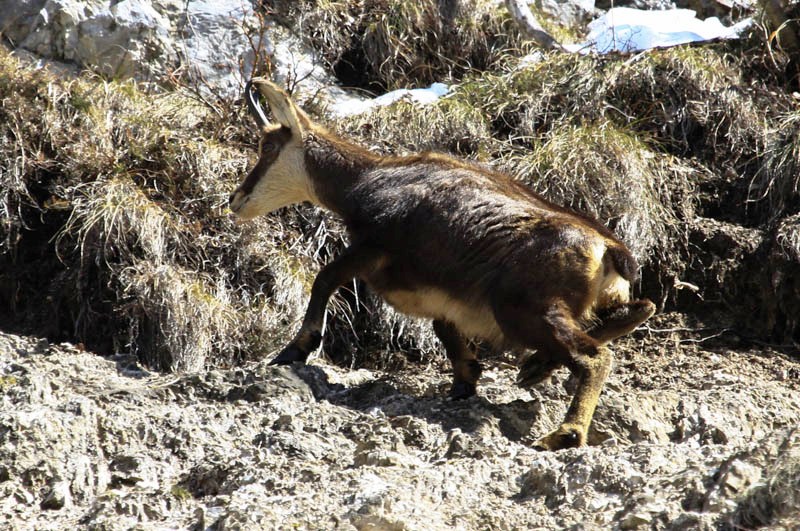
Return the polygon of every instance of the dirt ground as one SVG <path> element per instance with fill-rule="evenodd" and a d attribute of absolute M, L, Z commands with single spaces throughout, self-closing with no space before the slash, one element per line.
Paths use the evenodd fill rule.
<path fill-rule="evenodd" d="M 480 383 L 479 396 L 458 403 L 444 399 L 450 380 L 443 364 L 413 365 L 390 373 L 337 368 L 318 359 L 307 366 L 275 368 L 258 361 L 239 368 L 174 375 L 148 373 L 131 356 L 101 357 L 69 344 L 53 345 L 42 339 L 0 334 L 0 384 L 3 402 L 0 423 L 0 526 L 12 529 L 358 529 L 423 530 L 460 529 L 791 529 L 800 525 L 799 477 L 800 465 L 800 362 L 767 346 L 737 345 L 733 331 L 691 330 L 679 315 L 656 316 L 648 325 L 616 345 L 617 364 L 601 398 L 588 447 L 551 453 L 535 452 L 529 443 L 558 423 L 567 408 L 569 381 L 564 371 L 530 391 L 515 386 L 516 369 L 511 358 L 491 359 Z"/>

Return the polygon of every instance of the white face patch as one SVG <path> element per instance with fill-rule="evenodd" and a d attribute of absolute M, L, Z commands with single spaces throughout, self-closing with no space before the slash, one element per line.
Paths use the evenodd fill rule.
<path fill-rule="evenodd" d="M 283 207 L 306 201 L 318 204 L 305 164 L 302 142 L 297 139 L 293 139 L 280 148 L 280 152 L 277 157 L 258 178 L 250 194 L 244 195 L 240 187 L 235 193 L 230 207 L 238 217 L 245 220 L 269 213 Z"/>
<path fill-rule="evenodd" d="M 248 100 L 252 113 L 255 108 L 262 135 L 259 145 L 259 161 L 247 177 L 230 197 L 230 208 L 240 219 L 250 219 L 298 202 L 309 201 L 319 204 L 314 188 L 305 165 L 304 132 L 309 120 L 283 89 L 264 78 L 254 78 L 247 86 L 257 88 L 259 92 L 267 101 L 277 124 L 269 124 L 258 102 L 251 101 L 252 93 L 248 94 Z"/>

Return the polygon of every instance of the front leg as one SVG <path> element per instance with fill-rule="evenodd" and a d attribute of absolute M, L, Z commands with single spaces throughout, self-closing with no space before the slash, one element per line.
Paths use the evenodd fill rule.
<path fill-rule="evenodd" d="M 477 383 L 481 373 L 481 368 L 474 350 L 470 349 L 463 337 L 452 323 L 441 320 L 433 320 L 433 328 L 435 333 L 444 346 L 453 370 L 453 383 L 448 397 L 454 400 L 466 399 L 476 394 Z"/>
<path fill-rule="evenodd" d="M 346 282 L 356 277 L 365 275 L 376 269 L 383 260 L 383 254 L 371 248 L 355 245 L 351 245 L 339 256 L 322 268 L 314 281 L 308 306 L 300 329 L 293 341 L 278 354 L 269 364 L 274 365 L 286 365 L 296 362 L 305 362 L 310 353 L 320 346 L 322 336 L 322 328 L 325 310 L 329 299 L 336 289 Z"/>

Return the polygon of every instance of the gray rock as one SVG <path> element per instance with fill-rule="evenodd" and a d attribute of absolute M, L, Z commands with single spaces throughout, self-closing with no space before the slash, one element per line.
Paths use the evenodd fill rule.
<path fill-rule="evenodd" d="M 19 1 L 0 1 L 0 29 L 14 45 L 42 57 L 73 63 L 114 79 L 136 78 L 161 83 L 185 74 L 189 83 L 206 92 L 227 97 L 239 96 L 242 85 L 242 77 L 252 71 L 256 53 L 246 35 L 260 28 L 250 2 L 237 0 L 184 2 L 177 0 L 157 0 L 153 2 L 140 0 L 110 1 L 41 0 Z M 267 52 L 271 44 L 266 35 L 259 53 Z"/>
<path fill-rule="evenodd" d="M 44 58 L 54 68 L 66 74 L 74 73 L 69 65 L 93 71 L 112 79 L 134 78 L 144 82 L 170 85 L 177 80 L 206 98 L 231 100 L 240 98 L 245 78 L 250 78 L 258 61 L 263 72 L 267 62 L 274 80 L 286 86 L 301 98 L 314 98 L 323 103 L 347 100 L 365 101 L 363 96 L 349 93 L 336 86 L 336 79 L 323 68 L 319 55 L 291 31 L 268 17 L 259 18 L 250 0 L 195 0 L 188 2 L 181 0 L 88 0 L 0 0 L 0 32 L 22 56 L 31 55 L 30 59 Z"/>
<path fill-rule="evenodd" d="M 71 504 L 71 499 L 68 482 L 62 481 L 55 481 L 44 496 L 40 504 L 40 508 L 47 510 L 59 510 Z"/>
<path fill-rule="evenodd" d="M 597 12 L 595 8 L 595 0 L 536 0 L 535 4 L 538 9 L 555 19 L 563 25 L 569 27 L 579 27 L 591 21 L 595 16 Z"/>

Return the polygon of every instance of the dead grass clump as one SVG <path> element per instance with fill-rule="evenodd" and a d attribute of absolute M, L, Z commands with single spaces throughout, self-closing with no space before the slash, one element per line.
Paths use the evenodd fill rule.
<path fill-rule="evenodd" d="M 544 54 L 539 61 L 507 68 L 500 72 L 482 74 L 467 79 L 456 88 L 456 97 L 483 111 L 492 126 L 493 134 L 500 138 L 520 141 L 523 145 L 531 140 L 542 140 L 565 124 L 577 125 L 583 122 L 611 121 L 619 127 L 645 134 L 650 144 L 683 158 L 696 158 L 707 168 L 754 176 L 767 146 L 768 125 L 788 103 L 787 99 L 761 87 L 757 81 L 744 79 L 739 68 L 739 59 L 728 52 L 725 44 L 702 46 L 686 46 L 650 51 L 634 56 L 589 56 L 556 53 Z"/>
<path fill-rule="evenodd" d="M 39 198 L 45 180 L 49 179 L 48 171 L 52 167 L 41 154 L 50 146 L 40 128 L 32 130 L 27 125 L 33 121 L 47 122 L 51 118 L 52 110 L 43 104 L 47 101 L 48 90 L 47 83 L 49 79 L 43 72 L 21 68 L 17 60 L 9 55 L 5 48 L 0 48 L 0 122 L 2 129 L 0 136 L 0 231 L 0 253 L 14 253 L 22 231 L 30 223 L 35 223 L 34 213 L 40 211 Z M 37 174 L 31 179 L 32 171 Z"/>
<path fill-rule="evenodd" d="M 573 54 L 551 53 L 543 55 L 540 61 L 507 69 L 498 72 L 484 73 L 467 79 L 456 87 L 454 97 L 479 110 L 487 119 L 492 126 L 493 135 L 503 140 L 521 139 L 524 143 L 532 138 L 541 139 L 563 123 L 576 123 L 582 120 L 590 120 L 601 117 L 607 109 L 602 103 L 606 78 L 605 70 L 607 61 L 603 58 Z"/>
<path fill-rule="evenodd" d="M 389 89 L 411 84 L 426 84 L 444 79 L 453 79 L 473 69 L 485 70 L 500 57 L 494 46 L 508 48 L 517 44 L 511 40 L 512 26 L 500 17 L 493 2 L 474 1 L 444 2 L 429 0 L 418 2 L 408 2 L 401 0 L 382 0 L 376 5 L 377 9 L 367 22 L 363 42 L 363 50 L 368 64 Z"/>
<path fill-rule="evenodd" d="M 533 146 L 532 151 L 518 151 L 504 163 L 509 171 L 532 188 L 555 202 L 589 214 L 615 230 L 642 263 L 655 262 L 665 267 L 664 273 L 678 274 L 679 261 L 674 256 L 687 241 L 686 222 L 693 214 L 691 174 L 696 170 L 670 156 L 654 151 L 632 132 L 620 128 L 608 121 L 580 125 L 565 125 L 554 131 L 544 143 Z"/>
<path fill-rule="evenodd" d="M 480 75 L 464 81 L 456 90 L 457 95 L 484 112 L 488 117 L 496 133 L 512 138 L 541 139 L 566 123 L 606 120 L 645 134 L 654 143 L 678 156 L 699 158 L 707 166 L 728 167 L 751 172 L 758 157 L 764 152 L 767 122 L 784 104 L 774 106 L 774 96 L 750 86 L 742 77 L 736 61 L 722 45 L 708 46 L 687 46 L 646 52 L 632 58 L 609 56 L 600 57 L 571 54 L 545 54 L 540 61 L 512 68 L 500 73 Z"/>
<path fill-rule="evenodd" d="M 87 243 L 103 254 L 112 255 L 123 260 L 129 260 L 138 253 L 133 249 L 140 249 L 142 257 L 156 264 L 168 262 L 172 256 L 186 252 L 188 247 L 186 230 L 181 225 L 176 215 L 167 211 L 167 204 L 158 204 L 148 198 L 129 176 L 120 176 L 76 187 L 71 190 L 75 195 L 72 202 L 72 213 L 62 232 L 62 237 L 69 235 L 77 238 L 80 243 L 81 254 L 88 252 Z"/>
<path fill-rule="evenodd" d="M 489 145 L 494 143 L 487 122 L 480 110 L 458 98 L 445 97 L 434 104 L 423 106 L 402 102 L 386 107 L 379 107 L 369 112 L 337 120 L 334 125 L 338 132 L 348 137 L 358 137 L 360 142 L 381 153 L 432 151 L 447 152 L 470 158 L 484 158 Z"/>
<path fill-rule="evenodd" d="M 790 215 L 800 212 L 800 112 L 790 112 L 780 118 L 769 133 L 761 164 L 749 187 L 749 206 L 760 213 L 762 219 L 773 222 L 786 214 Z"/>
<path fill-rule="evenodd" d="M 242 338 L 239 332 L 240 315 L 232 305 L 227 287 L 209 276 L 181 269 L 168 264 L 156 265 L 149 261 L 141 261 L 125 268 L 119 273 L 119 282 L 124 288 L 123 295 L 136 303 L 128 306 L 128 317 L 133 339 L 140 358 L 149 366 L 160 370 L 195 371 L 204 368 L 212 355 L 219 355 L 230 360 L 232 348 L 241 347 Z"/>
<path fill-rule="evenodd" d="M 629 65 L 623 63 L 610 84 L 608 95 L 609 103 L 620 110 L 635 126 L 650 133 L 667 148 L 679 155 L 697 157 L 714 165 L 745 169 L 755 156 L 763 152 L 766 120 L 771 113 L 767 94 L 757 94 L 742 78 L 735 59 L 726 53 L 724 48 L 713 46 L 689 46 L 654 51 Z"/>
<path fill-rule="evenodd" d="M 415 2 L 400 0 L 369 0 L 362 2 L 303 2 L 299 7 L 299 29 L 323 55 L 325 59 L 345 85 L 384 90 L 413 86 L 425 86 L 433 82 L 457 79 L 473 70 L 484 70 L 492 67 L 511 50 L 522 46 L 523 42 L 503 8 L 495 2 L 484 0 L 426 0 Z M 288 6 L 278 3 L 276 10 L 286 12 Z"/>

